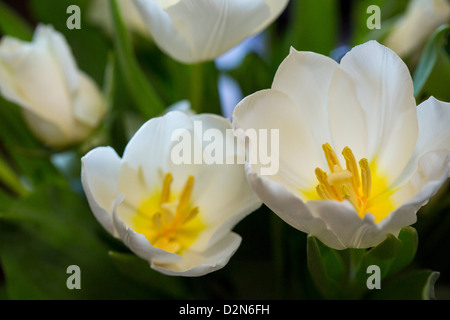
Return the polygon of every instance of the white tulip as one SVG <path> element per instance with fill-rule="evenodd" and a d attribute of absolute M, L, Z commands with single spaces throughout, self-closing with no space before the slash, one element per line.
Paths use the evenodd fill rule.
<path fill-rule="evenodd" d="M 184 63 L 195 63 L 215 59 L 245 39 L 263 30 L 279 16 L 286 7 L 289 0 L 151 0 L 134 0 L 146 23 L 148 29 L 157 45 L 165 52 L 174 59 Z"/>
<path fill-rule="evenodd" d="M 407 67 L 393 51 L 373 41 L 354 48 L 344 56 L 340 64 L 329 58 L 318 54 L 293 50 L 280 66 L 275 76 L 271 89 L 258 92 L 242 100 L 235 109 L 233 117 L 234 129 L 279 129 L 279 172 L 272 176 L 261 176 L 261 165 L 246 165 L 249 182 L 264 203 L 289 224 L 302 231 L 314 235 L 327 245 L 335 249 L 372 247 L 383 241 L 389 233 L 397 237 L 401 228 L 416 223 L 416 213 L 449 177 L 450 142 L 450 104 L 431 98 L 417 106 L 413 95 L 413 84 Z"/>
<path fill-rule="evenodd" d="M 0 93 L 8 100 L 22 107 L 23 113 L 26 121 L 35 135 L 46 144 L 53 147 L 61 147 L 79 142 L 87 137 L 98 125 L 105 113 L 105 107 L 104 100 L 97 86 L 91 78 L 78 69 L 69 47 L 64 37 L 50 26 L 39 25 L 35 32 L 32 42 L 26 42 L 7 36 L 3 37 L 0 42 Z"/>
<path fill-rule="evenodd" d="M 447 0 L 411 0 L 405 14 L 401 16 L 385 40 L 385 44 L 403 58 L 407 58 L 425 46 L 428 39 L 439 26 L 446 23 L 450 23 L 450 2 Z"/>
<path fill-rule="evenodd" d="M 111 147 L 98 147 L 82 158 L 82 183 L 92 210 L 96 218 L 110 234 L 122 240 L 135 254 L 149 262 L 152 268 L 168 275 L 193 276 L 200 276 L 219 269 L 225 266 L 240 244 L 242 238 L 231 230 L 238 222 L 261 205 L 261 201 L 251 189 L 247 182 L 243 164 L 175 164 L 172 160 L 172 150 L 176 143 L 172 136 L 179 130 L 183 129 L 190 134 L 192 145 L 199 144 L 201 153 L 209 143 L 204 143 L 201 135 L 194 131 L 194 121 L 201 121 L 203 129 L 214 128 L 223 133 L 224 140 L 219 141 L 227 145 L 234 142 L 230 121 L 215 115 L 195 115 L 190 117 L 181 111 L 172 111 L 161 117 L 152 119 L 142 126 L 128 144 L 121 159 Z M 236 149 L 234 156 L 243 150 Z M 231 135 L 225 135 L 226 130 L 230 130 Z"/>

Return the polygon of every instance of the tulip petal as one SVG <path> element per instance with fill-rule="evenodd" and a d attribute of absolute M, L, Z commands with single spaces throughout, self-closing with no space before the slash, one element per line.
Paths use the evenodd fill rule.
<path fill-rule="evenodd" d="M 100 223 L 110 234 L 114 235 L 114 230 L 112 218 L 112 213 L 115 201 L 119 195 L 117 183 L 120 165 L 120 158 L 112 148 L 108 147 L 100 147 L 91 151 L 82 158 L 82 183 L 90 206 L 95 216 Z"/>
<path fill-rule="evenodd" d="M 303 232 L 313 234 L 333 248 L 344 249 L 345 245 L 341 242 L 332 229 L 328 228 L 325 222 L 319 217 L 314 216 L 312 212 L 299 197 L 295 195 L 279 182 L 273 180 L 269 177 L 262 177 L 254 172 L 250 165 L 246 165 L 247 179 L 257 194 L 265 204 L 285 222 L 295 228 Z"/>
<path fill-rule="evenodd" d="M 71 93 L 75 91 L 79 84 L 79 78 L 77 65 L 70 48 L 66 40 L 63 35 L 55 31 L 52 26 L 38 25 L 35 35 L 35 41 L 41 41 L 46 42 L 48 47 L 53 55 L 56 62 L 65 78 L 65 83 L 67 84 L 68 88 Z"/>
<path fill-rule="evenodd" d="M 390 232 L 401 229 L 401 228 L 415 223 L 417 218 L 416 214 L 419 209 L 428 202 L 430 198 L 434 195 L 449 177 L 450 169 L 449 165 L 450 157 L 449 149 L 445 150 L 431 151 L 421 156 L 415 172 L 408 183 L 398 190 L 392 197 L 396 202 L 401 204 L 398 209 L 391 213 L 388 218 L 384 219 L 379 223 L 379 227 Z"/>
<path fill-rule="evenodd" d="M 302 118 L 305 118 L 303 130 L 311 135 L 316 142 L 317 153 L 322 154 L 321 148 L 324 143 L 332 143 L 329 120 L 329 99 L 328 94 L 329 88 L 334 72 L 339 66 L 337 62 L 325 56 L 310 52 L 299 52 L 291 47 L 290 53 L 286 59 L 282 62 L 278 69 L 273 81 L 272 88 L 288 95 L 298 108 L 302 114 Z"/>
<path fill-rule="evenodd" d="M 413 85 L 409 70 L 403 61 L 390 49 L 381 45 L 375 41 L 370 41 L 362 45 L 357 46 L 343 57 L 340 66 L 350 77 L 354 85 L 356 97 L 364 111 L 368 135 L 368 151 L 370 160 L 376 158 L 380 171 L 388 175 L 390 183 L 394 181 L 400 174 L 407 163 L 415 146 L 418 133 L 417 119 Z M 337 83 L 333 80 L 332 87 Z"/>
<path fill-rule="evenodd" d="M 326 165 L 324 155 L 318 152 L 317 143 L 304 128 L 307 120 L 302 115 L 301 111 L 287 95 L 277 90 L 270 89 L 260 91 L 245 98 L 237 105 L 233 114 L 233 127 L 236 132 L 241 129 L 248 135 L 254 133 L 258 140 L 263 129 L 268 131 L 270 137 L 272 129 L 279 132 L 279 170 L 273 176 L 277 181 L 281 181 L 296 194 L 300 190 L 310 190 L 315 187 L 317 180 L 314 172 L 316 167 Z M 260 174 L 269 166 L 260 164 L 260 159 L 252 161 L 252 153 L 256 158 L 266 145 L 259 146 L 256 141 L 252 144 L 250 139 L 250 156 L 249 161 L 252 165 L 255 172 Z"/>
<path fill-rule="evenodd" d="M 237 250 L 241 242 L 241 237 L 234 233 L 229 233 L 227 236 L 206 251 L 201 253 L 187 250 L 183 255 L 184 260 L 178 262 L 167 264 L 159 262 L 153 261 L 151 265 L 152 268 L 164 274 L 176 276 L 184 276 L 195 277 L 204 275 L 218 270 L 224 267 L 228 262 L 231 257 Z"/>
<path fill-rule="evenodd" d="M 174 144 L 176 144 L 176 137 L 177 129 L 183 128 L 182 132 L 192 131 L 193 124 L 191 119 L 184 113 L 177 111 L 173 111 L 162 117 L 154 118 L 145 123 L 132 138 L 125 149 L 122 160 L 137 171 L 141 168 L 147 186 L 151 188 L 160 179 L 158 178 L 168 172 L 168 165 L 171 161 L 171 154 Z M 187 177 L 180 177 L 173 181 L 176 188 L 181 187 L 185 182 Z"/>
<path fill-rule="evenodd" d="M 370 159 L 367 148 L 368 146 L 368 130 L 366 126 L 367 120 L 363 109 L 357 98 L 355 85 L 345 71 L 341 69 L 337 69 L 333 77 L 332 84 L 329 90 L 329 103 L 330 125 L 333 137 L 331 144 L 338 156 L 345 147 L 349 147 L 352 151 L 356 159 L 368 158 Z"/>
<path fill-rule="evenodd" d="M 450 131 L 447 129 L 450 122 L 450 103 L 440 101 L 432 97 L 422 103 L 417 108 L 417 113 L 419 130 L 419 134 L 415 148 L 410 160 L 402 174 L 394 185 L 401 186 L 409 180 L 417 169 L 418 163 L 421 157 L 428 152 L 443 149 L 450 150 Z"/>
<path fill-rule="evenodd" d="M 153 0 L 134 0 L 143 15 L 149 30 L 159 47 L 174 58 L 182 62 L 191 63 L 207 60 L 211 60 L 226 52 L 246 38 L 262 30 L 278 16 L 287 4 L 287 0 L 280 1 L 248 0 L 219 0 L 212 2 L 208 0 L 186 0 L 167 3 Z"/>
<path fill-rule="evenodd" d="M 105 113 L 105 104 L 98 88 L 94 81 L 92 79 L 82 72 L 79 72 L 79 85 L 74 93 L 73 102 L 73 112 L 76 119 L 87 125 L 91 127 L 95 127 L 99 124 Z"/>

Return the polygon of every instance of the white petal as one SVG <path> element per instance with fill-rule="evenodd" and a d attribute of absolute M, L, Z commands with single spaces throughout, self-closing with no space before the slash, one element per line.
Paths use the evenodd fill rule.
<path fill-rule="evenodd" d="M 82 158 L 82 183 L 90 206 L 95 216 L 100 223 L 110 234 L 114 235 L 114 230 L 112 218 L 112 213 L 114 204 L 119 194 L 117 183 L 120 165 L 120 159 L 114 150 L 109 147 L 100 147 L 91 151 Z"/>
<path fill-rule="evenodd" d="M 368 150 L 368 132 L 366 116 L 360 103 L 357 99 L 355 85 L 352 81 L 347 73 L 341 69 L 337 69 L 333 77 L 332 83 L 330 87 L 329 96 L 329 104 L 330 125 L 333 137 L 331 144 L 338 156 L 346 146 L 350 148 L 357 159 L 366 158 L 370 158 Z"/>
<path fill-rule="evenodd" d="M 207 60 L 212 60 L 233 47 L 246 38 L 262 30 L 278 16 L 287 4 L 287 0 L 279 1 L 278 5 L 272 1 L 266 2 L 262 0 L 219 0 L 212 2 L 208 0 L 185 0 L 163 5 L 160 1 L 146 0 L 135 0 L 143 15 L 148 28 L 159 47 L 174 58 L 182 62 L 191 63 Z"/>
<path fill-rule="evenodd" d="M 317 144 L 318 153 L 321 153 L 322 144 L 332 141 L 331 136 L 329 118 L 329 99 L 328 94 L 329 88 L 334 72 L 339 66 L 337 62 L 325 56 L 310 52 L 299 52 L 291 48 L 290 54 L 281 64 L 278 69 L 271 88 L 287 94 L 299 109 L 303 118 L 308 119 L 303 122 L 303 130 L 313 137 Z"/>
<path fill-rule="evenodd" d="M 397 178 L 409 160 L 416 142 L 418 130 L 413 84 L 408 68 L 400 58 L 391 50 L 374 41 L 370 41 L 354 48 L 343 57 L 340 66 L 350 77 L 354 85 L 357 100 L 364 111 L 368 135 L 368 142 L 369 161 L 376 156 L 378 167 L 389 177 L 391 182 Z M 336 85 L 335 80 L 331 86 Z"/>
<path fill-rule="evenodd" d="M 180 61 L 184 62 L 193 61 L 192 50 L 189 44 L 177 30 L 174 23 L 169 15 L 156 1 L 150 0 L 134 0 L 152 38 L 157 44 L 162 51 Z"/>
<path fill-rule="evenodd" d="M 29 108 L 28 103 L 21 94 L 17 86 L 15 81 L 14 76 L 9 69 L 8 64 L 9 56 L 13 54 L 18 50 L 23 51 L 28 50 L 28 45 L 24 42 L 14 38 L 7 36 L 5 36 L 0 39 L 0 92 L 4 98 L 12 102 L 25 107 Z"/>
<path fill-rule="evenodd" d="M 445 181 L 448 175 L 450 156 L 450 149 L 441 149 L 434 151 L 430 151 L 421 156 L 413 174 L 407 183 L 402 186 L 392 197 L 395 202 L 403 206 L 411 204 L 420 204 L 419 208 L 434 194 Z"/>
<path fill-rule="evenodd" d="M 79 80 L 78 69 L 74 58 L 71 51 L 70 47 L 62 34 L 56 31 L 50 26 L 38 25 L 35 34 L 33 41 L 41 41 L 46 42 L 56 62 L 60 67 L 65 79 L 65 82 L 70 92 L 74 92 L 79 85 Z"/>
<path fill-rule="evenodd" d="M 243 99 L 237 106 L 233 114 L 233 127 L 236 132 L 240 129 L 250 133 L 255 133 L 258 140 L 262 130 L 267 130 L 270 137 L 272 130 L 279 131 L 279 170 L 273 177 L 288 187 L 292 192 L 297 193 L 301 190 L 309 190 L 316 186 L 317 180 L 314 172 L 316 167 L 323 167 L 326 163 L 322 152 L 318 151 L 321 146 L 304 128 L 306 120 L 301 111 L 287 95 L 277 90 L 270 89 L 260 91 Z M 252 160 L 252 154 L 256 157 L 262 149 L 258 148 L 258 144 L 250 139 L 249 161 L 257 173 L 261 174 L 263 169 L 269 165 L 263 165 L 258 161 Z"/>
<path fill-rule="evenodd" d="M 450 132 L 449 128 L 450 118 L 450 103 L 440 101 L 432 97 L 417 106 L 417 113 L 419 130 L 419 134 L 415 148 L 410 160 L 404 171 L 396 183 L 396 185 L 401 186 L 410 179 L 413 174 L 417 169 L 419 159 L 428 152 L 443 149 L 450 150 Z"/>
<path fill-rule="evenodd" d="M 178 111 L 173 111 L 162 117 L 154 118 L 145 123 L 132 138 L 125 149 L 123 157 L 123 161 L 133 168 L 137 170 L 141 167 L 143 172 L 146 184 L 151 188 L 160 177 L 167 173 L 169 168 L 168 166 L 171 161 L 171 154 L 173 146 L 179 142 L 172 140 L 172 135 L 176 133 L 177 129 L 184 129 L 192 131 L 192 120 L 185 114 Z M 183 181 L 175 180 L 174 183 L 181 186 L 186 182 L 187 174 Z"/>
<path fill-rule="evenodd" d="M 220 269 L 226 265 L 231 257 L 237 250 L 241 242 L 241 237 L 234 233 L 230 233 L 220 241 L 206 251 L 202 253 L 187 251 L 183 254 L 183 261 L 167 264 L 156 262 L 151 263 L 152 268 L 160 272 L 168 275 L 193 277 L 202 276 Z"/>
<path fill-rule="evenodd" d="M 81 71 L 79 74 L 79 85 L 73 96 L 73 112 L 76 119 L 89 126 L 94 128 L 98 125 L 105 114 L 106 111 L 105 106 L 105 102 L 95 82 L 88 76 Z"/>
<path fill-rule="evenodd" d="M 293 194 L 283 185 L 267 177 L 261 177 L 253 171 L 250 165 L 246 166 L 248 180 L 254 190 L 265 204 L 284 221 L 293 227 L 303 232 L 312 234 L 331 247 L 339 249 L 344 249 L 345 247 L 335 234 L 333 230 L 329 228 L 321 218 L 316 217 L 299 197 Z"/>
<path fill-rule="evenodd" d="M 333 200 L 308 201 L 307 205 L 314 214 L 322 219 L 338 238 L 344 248 L 365 248 L 373 246 L 381 242 L 386 238 L 386 234 L 380 234 L 372 232 L 377 229 L 374 218 L 370 213 L 366 214 L 364 219 L 360 218 L 351 204 L 346 201 L 340 202 Z M 327 243 L 327 240 L 322 240 L 320 235 L 316 235 L 320 240 L 330 247 L 337 249 L 342 249 L 342 247 L 336 247 L 334 242 Z M 369 233 L 371 236 L 367 237 Z"/>

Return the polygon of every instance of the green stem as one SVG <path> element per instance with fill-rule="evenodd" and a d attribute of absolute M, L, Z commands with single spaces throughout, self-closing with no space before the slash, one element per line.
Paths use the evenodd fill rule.
<path fill-rule="evenodd" d="M 121 17 L 117 2 L 117 0 L 111 0 L 111 12 L 113 20 L 116 37 L 115 38 L 115 45 L 119 67 L 124 77 L 129 91 L 137 106 L 144 117 L 149 118 L 160 115 L 165 109 L 165 104 L 158 95 L 153 87 L 148 80 L 140 67 L 134 52 L 130 37 Z"/>
<path fill-rule="evenodd" d="M 203 110 L 203 103 L 204 85 L 205 87 L 204 78 L 204 63 L 198 63 L 190 66 L 190 96 L 191 108 L 197 113 L 201 113 Z"/>
<path fill-rule="evenodd" d="M 23 186 L 20 181 L 19 179 L 14 172 L 5 161 L 1 158 L 0 159 L 0 181 L 8 188 L 15 193 L 20 196 L 25 196 L 28 192 Z"/>

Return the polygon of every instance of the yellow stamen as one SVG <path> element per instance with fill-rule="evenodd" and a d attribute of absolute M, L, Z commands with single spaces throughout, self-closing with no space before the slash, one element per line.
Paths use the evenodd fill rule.
<path fill-rule="evenodd" d="M 346 167 L 348 171 L 352 173 L 352 180 L 351 178 L 352 185 L 355 190 L 359 188 L 360 186 L 360 180 L 356 161 L 354 155 L 352 151 L 349 147 L 345 147 L 342 153 L 346 161 Z"/>
<path fill-rule="evenodd" d="M 324 151 L 327 163 L 331 172 L 334 172 L 335 168 L 336 170 L 335 166 L 338 166 L 338 168 L 341 168 L 341 166 L 336 154 L 328 142 L 322 146 L 323 151 Z"/>
<path fill-rule="evenodd" d="M 346 162 L 346 169 L 343 169 L 334 151 L 328 143 L 323 145 L 323 150 L 331 173 L 328 174 L 318 167 L 314 170 L 319 183 L 316 187 L 316 191 L 320 199 L 325 200 L 335 200 L 339 201 L 348 200 L 355 208 L 361 216 L 367 205 L 370 195 L 372 182 L 370 168 L 367 159 L 362 159 L 359 163 L 361 174 L 359 176 L 357 163 L 353 153 L 350 148 L 346 147 L 343 149 L 342 153 Z"/>
<path fill-rule="evenodd" d="M 361 168 L 361 175 L 363 194 L 366 199 L 368 199 L 369 198 L 371 191 L 372 180 L 371 173 L 369 165 L 368 160 L 364 158 L 365 159 L 361 159 L 359 163 Z"/>
<path fill-rule="evenodd" d="M 164 203 L 168 202 L 170 194 L 170 190 L 171 184 L 173 180 L 173 177 L 171 173 L 167 173 L 164 178 L 163 184 L 163 188 L 161 194 L 160 200 L 159 203 L 160 205 Z"/>

